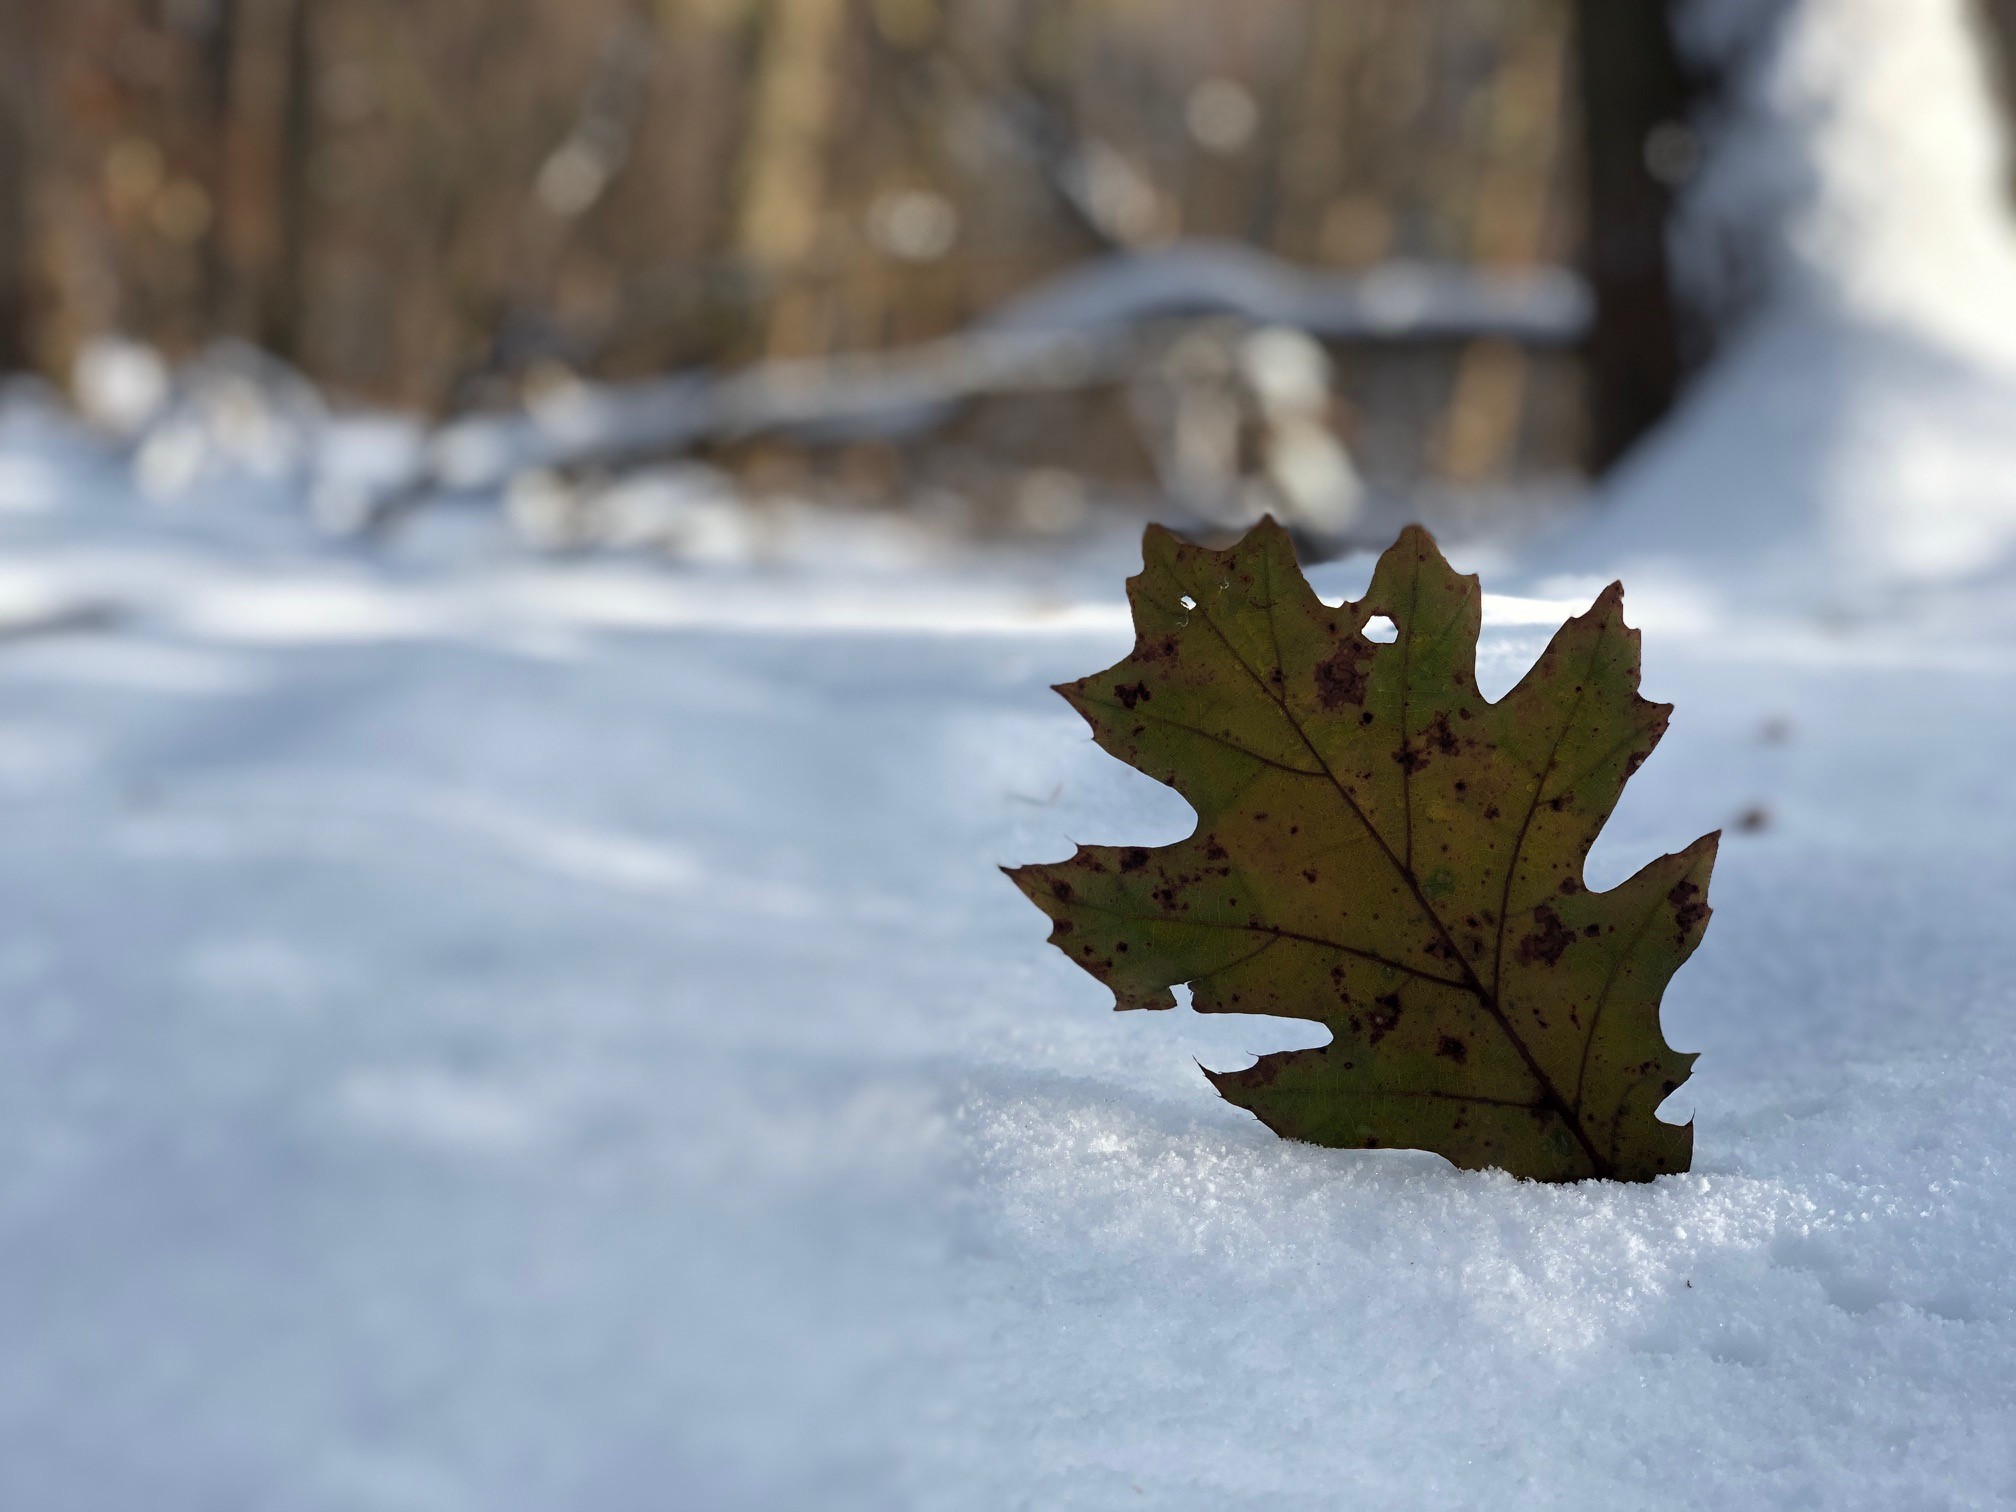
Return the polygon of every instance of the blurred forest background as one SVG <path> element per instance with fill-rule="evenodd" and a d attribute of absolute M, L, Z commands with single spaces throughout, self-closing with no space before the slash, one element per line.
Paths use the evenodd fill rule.
<path fill-rule="evenodd" d="M 118 332 L 180 361 L 227 337 L 273 352 L 338 400 L 449 416 L 508 410 L 557 387 L 933 348 L 1071 269 L 1137 265 L 1186 246 L 1244 244 L 1268 262 L 1205 262 L 1133 299 L 1111 282 L 1133 363 L 1155 367 L 1165 403 L 1113 366 L 964 382 L 957 421 L 918 442 L 819 426 L 820 404 L 799 405 L 791 426 L 739 424 L 665 443 L 666 452 L 700 450 L 754 481 L 826 476 L 886 497 L 950 449 L 1018 475 L 1037 467 L 1173 492 L 1203 422 L 1193 390 L 1219 384 L 1229 455 L 1313 415 L 1335 447 L 1280 463 L 1314 489 L 1514 488 L 1608 463 L 1665 410 L 1702 342 L 1676 312 L 1666 260 L 1667 202 L 1699 158 L 1689 114 L 1705 86 L 1677 62 L 1663 5 L 1560 0 L 23 0 L 0 5 L 0 366 L 66 379 L 95 338 Z M 1210 286 L 1304 273 L 1303 307 L 1342 312 L 1295 343 L 1249 339 L 1276 319 Z"/>

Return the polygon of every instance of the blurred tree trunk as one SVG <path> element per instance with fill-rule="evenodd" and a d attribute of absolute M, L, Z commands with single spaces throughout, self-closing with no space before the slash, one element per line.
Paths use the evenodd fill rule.
<path fill-rule="evenodd" d="M 2002 111 L 2005 142 L 2016 137 L 2016 0 L 1976 0 L 1976 11 L 1983 37 L 1990 73 Z M 2009 153 L 2008 172 L 2012 187 L 2016 189 L 2016 150 Z"/>
<path fill-rule="evenodd" d="M 235 211 L 230 150 L 234 112 L 235 68 L 239 30 L 239 0 L 214 0 L 198 40 L 199 60 L 198 107 L 202 113 L 201 137 L 208 160 L 207 175 L 211 210 L 208 231 L 202 240 L 205 325 L 211 333 L 238 329 L 235 305 L 240 280 L 227 236 Z"/>
<path fill-rule="evenodd" d="M 1590 344 L 1591 448 L 1594 465 L 1607 468 L 1671 409 L 1683 377 L 1683 348 L 1668 251 L 1673 153 L 1661 151 L 1662 142 L 1685 141 L 1694 89 L 1678 58 L 1670 28 L 1671 0 L 1576 0 L 1576 27 L 1584 142 L 1587 225 L 1585 258 L 1597 309 Z"/>
<path fill-rule="evenodd" d="M 317 0 L 287 0 L 286 28 L 281 61 L 281 105 L 278 160 L 276 248 L 273 267 L 259 316 L 262 344 L 300 366 L 303 360 L 302 342 L 306 293 L 306 256 L 314 194 L 314 18 Z"/>
<path fill-rule="evenodd" d="M 835 96 L 834 57 L 849 18 L 841 0 L 772 0 L 764 17 L 761 56 L 753 86 L 753 117 L 743 164 L 738 240 L 742 257 L 776 283 L 766 345 L 772 355 L 795 355 L 818 350 L 823 343 L 814 332 L 816 295 L 804 280 L 819 240 L 825 208 L 828 129 Z"/>
<path fill-rule="evenodd" d="M 30 254 L 27 203 L 26 146 L 24 124 L 11 99 L 0 99 L 0 374 L 29 366 L 29 268 Z"/>
<path fill-rule="evenodd" d="M 238 0 L 234 10 L 219 13 L 204 37 L 206 86 L 202 120 L 217 160 L 216 219 L 208 250 L 215 287 L 205 329 L 247 337 L 293 361 L 300 362 L 301 280 L 308 234 L 314 87 L 313 31 L 317 0 Z"/>
<path fill-rule="evenodd" d="M 0 374 L 29 367 L 32 347 L 30 283 L 33 256 L 30 208 L 30 123 L 35 114 L 30 97 L 28 5 L 18 0 L 0 2 Z"/>

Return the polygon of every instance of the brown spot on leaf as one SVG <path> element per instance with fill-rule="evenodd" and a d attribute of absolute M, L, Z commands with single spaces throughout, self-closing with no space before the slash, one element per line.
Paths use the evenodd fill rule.
<path fill-rule="evenodd" d="M 1152 692 L 1143 681 L 1129 686 L 1124 685 L 1116 687 L 1115 694 L 1125 709 L 1131 711 L 1140 703 L 1152 700 Z"/>
<path fill-rule="evenodd" d="M 1122 873 L 1131 873 L 1144 868 L 1150 860 L 1150 853 L 1145 849 L 1136 847 L 1124 850 L 1120 856 L 1119 865 Z"/>
<path fill-rule="evenodd" d="M 1236 1080 L 1246 1087 L 1264 1087 L 1272 1084 L 1279 1076 L 1281 1060 L 1286 1057 L 1269 1055 L 1260 1058 L 1254 1066 L 1237 1075 Z"/>
<path fill-rule="evenodd" d="M 1467 1063 L 1468 1052 L 1466 1043 L 1460 1039 L 1450 1035 L 1439 1036 L 1436 1053 L 1439 1057 L 1448 1059 L 1460 1065 Z"/>
<path fill-rule="evenodd" d="M 1687 932 L 1696 924 L 1705 919 L 1709 911 L 1706 902 L 1700 898 L 1700 887 L 1688 880 L 1683 879 L 1668 893 L 1668 901 L 1672 903 L 1676 911 L 1675 923 L 1683 940 Z"/>
<path fill-rule="evenodd" d="M 1368 665 L 1374 653 L 1371 645 L 1354 636 L 1342 643 L 1328 660 L 1317 665 L 1315 671 L 1317 693 L 1324 709 L 1363 705 L 1368 678 Z"/>
<path fill-rule="evenodd" d="M 1458 752 L 1459 746 L 1457 739 L 1450 727 L 1446 713 L 1438 713 L 1423 734 L 1424 744 L 1440 754 L 1453 755 Z"/>
<path fill-rule="evenodd" d="M 1366 1018 L 1370 1028 L 1369 1043 L 1375 1046 L 1399 1025 L 1403 1010 L 1398 992 L 1375 998 L 1375 1009 L 1367 1013 Z"/>
<path fill-rule="evenodd" d="M 1536 928 L 1522 938 L 1518 947 L 1519 958 L 1528 964 L 1538 961 L 1550 966 L 1556 964 L 1575 937 L 1550 906 L 1543 904 L 1532 910 Z"/>

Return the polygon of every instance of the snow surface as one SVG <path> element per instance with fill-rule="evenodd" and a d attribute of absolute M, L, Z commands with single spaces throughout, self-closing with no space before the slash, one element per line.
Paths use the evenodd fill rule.
<path fill-rule="evenodd" d="M 1698 1170 L 1648 1187 L 1524 1185 L 1413 1153 L 1348 1154 L 1285 1144 L 1215 1096 L 1195 1069 L 1315 1040 L 1305 1023 L 1109 1013 L 1105 992 L 1043 943 L 1045 923 L 993 869 L 1095 841 L 1166 841 L 1191 822 L 1175 796 L 1102 755 L 1048 688 L 1123 651 L 1122 547 L 1077 561 L 673 573 L 602 560 L 542 566 L 475 539 L 343 551 L 224 488 L 168 509 L 48 413 L 16 405 L 0 423 L 0 880 L 10 916 L 0 951 L 0 1507 L 432 1512 L 948 1508 L 1991 1508 L 2016 1503 L 2016 1037 L 2016 808 L 2009 795 L 2016 636 L 1706 617 L 1654 631 L 1649 688 L 1680 711 L 1598 850 L 1600 884 L 1755 807 L 1768 827 L 1728 836 L 1707 943 L 1667 998 L 1669 1037 L 1704 1057 L 1668 1112 L 1698 1119 Z M 1569 606 L 1493 597 L 1484 676 L 1502 689 Z"/>

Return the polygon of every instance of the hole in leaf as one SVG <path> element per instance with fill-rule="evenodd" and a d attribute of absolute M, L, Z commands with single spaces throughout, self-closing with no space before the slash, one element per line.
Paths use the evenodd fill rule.
<path fill-rule="evenodd" d="M 1181 596 L 1180 603 L 1184 611 L 1194 611 L 1198 605 L 1192 596 L 1186 595 Z"/>
<path fill-rule="evenodd" d="M 1386 616 L 1374 616 L 1368 620 L 1362 632 L 1365 638 L 1376 643 L 1391 643 L 1397 640 L 1397 627 L 1392 619 Z"/>

